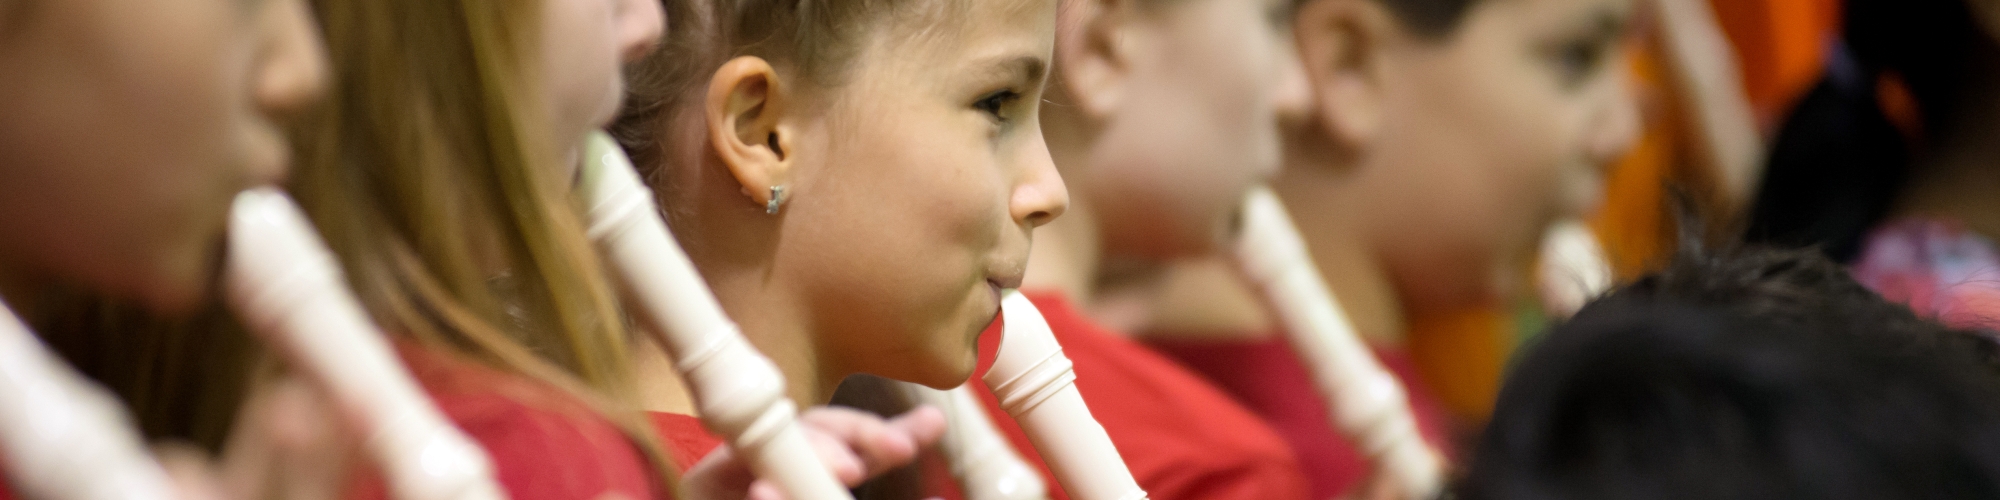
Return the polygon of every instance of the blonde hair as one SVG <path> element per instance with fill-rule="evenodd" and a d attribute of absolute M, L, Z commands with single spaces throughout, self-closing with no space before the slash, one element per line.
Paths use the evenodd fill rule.
<path fill-rule="evenodd" d="M 394 335 L 567 389 L 624 429 L 669 480 L 673 470 L 637 407 L 625 325 L 613 290 L 584 231 L 578 207 L 556 149 L 535 126 L 545 122 L 535 78 L 539 0 L 326 0 L 314 2 L 334 67 L 334 84 L 323 104 L 303 117 L 295 130 L 296 168 L 290 188 L 341 260 L 352 286 L 375 319 Z"/>

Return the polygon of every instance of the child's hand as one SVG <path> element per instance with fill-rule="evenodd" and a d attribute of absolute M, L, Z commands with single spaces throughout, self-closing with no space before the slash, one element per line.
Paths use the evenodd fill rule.
<path fill-rule="evenodd" d="M 334 405 L 326 394 L 302 380 L 290 376 L 258 385 L 245 403 L 217 464 L 216 475 L 225 497 L 233 499 L 280 498 L 291 500 L 337 499 L 341 497 L 352 478 L 352 461 L 360 455 L 359 439 L 335 417 Z"/>
<path fill-rule="evenodd" d="M 258 385 L 243 405 L 221 457 L 213 457 L 192 445 L 177 443 L 156 444 L 152 452 L 174 484 L 176 498 L 192 500 L 242 500 L 277 497 L 288 500 L 329 500 L 340 498 L 350 478 L 348 460 L 356 455 L 355 440 L 335 421 L 325 396 L 304 382 L 288 377 Z"/>
<path fill-rule="evenodd" d="M 930 406 L 921 406 L 909 412 L 886 421 L 871 414 L 852 409 L 836 407 L 818 407 L 807 410 L 799 419 L 802 429 L 822 461 L 842 483 L 851 487 L 882 473 L 913 461 L 921 449 L 935 443 L 946 429 L 943 413 Z M 754 477 L 747 464 L 738 459 L 729 447 L 724 446 L 704 457 L 683 479 L 683 490 L 694 500 L 729 499 L 781 500 L 785 498 L 775 485 Z"/>

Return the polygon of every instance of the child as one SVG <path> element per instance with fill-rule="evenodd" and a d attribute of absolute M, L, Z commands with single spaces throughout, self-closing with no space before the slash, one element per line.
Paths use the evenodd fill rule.
<path fill-rule="evenodd" d="M 947 1 L 772 0 L 745 2 L 673 2 L 663 51 L 635 68 L 627 108 L 614 130 L 662 202 L 669 224 L 721 303 L 752 343 L 778 364 L 793 400 L 802 406 L 826 403 L 837 385 L 850 374 L 866 373 L 938 387 L 955 387 L 973 374 L 976 338 L 998 313 L 1000 290 L 1020 286 L 1032 230 L 1063 213 L 1067 198 L 1042 140 L 1036 113 L 1053 44 L 1056 5 L 1053 0 Z M 668 441 L 707 443 L 685 400 L 655 399 L 647 405 L 660 413 Z M 670 367 L 657 362 L 641 368 L 643 382 L 671 385 Z"/>
<path fill-rule="evenodd" d="M 1286 165 L 1272 184 L 1289 209 L 1325 279 L 1360 334 L 1388 348 L 1393 368 L 1407 329 L 1420 320 L 1483 304 L 1502 303 L 1526 289 L 1520 278 L 1543 234 L 1554 220 L 1586 213 L 1600 196 L 1602 170 L 1626 150 L 1636 133 L 1636 110 L 1624 86 L 1622 43 L 1634 2 L 1623 0 L 1312 0 L 1300 6 L 1294 35 L 1314 99 L 1311 117 L 1288 128 Z M 1282 387 L 1307 388 L 1307 384 L 1268 379 L 1285 373 L 1254 370 L 1297 363 L 1282 349 L 1208 349 L 1195 342 L 1176 342 L 1175 349 L 1241 391 L 1271 420 L 1282 423 L 1306 461 L 1322 471 L 1314 491 L 1324 497 L 1352 489 L 1362 478 L 1359 456 L 1331 434 L 1321 404 L 1298 404 L 1305 396 L 1270 392 Z M 1276 342 L 1270 333 L 1270 321 L 1242 285 L 1210 263 L 1210 271 L 1185 271 L 1173 281 L 1151 330 L 1235 337 L 1238 345 Z M 1414 377 L 1405 375 L 1428 433 L 1436 440 L 1443 426 Z M 1222 304 L 1231 306 L 1198 308 L 1182 304 Z M 1245 358 L 1215 358 L 1232 352 Z"/>
<path fill-rule="evenodd" d="M 360 301 L 397 345 L 405 363 L 445 414 L 492 455 L 498 481 L 515 498 L 587 498 L 610 494 L 649 499 L 671 491 L 669 462 L 630 401 L 631 374 L 623 362 L 625 341 L 618 308 L 568 196 L 561 138 L 583 135 L 563 127 L 606 112 L 571 105 L 570 93 L 604 91 L 545 77 L 555 71 L 616 80 L 618 51 L 574 46 L 575 19 L 612 23 L 610 2 L 413 2 L 364 0 L 317 3 L 337 76 L 328 100 L 297 127 L 299 168 L 288 186 L 336 254 Z M 657 36 L 658 20 L 650 28 L 603 32 L 621 45 L 645 47 Z M 379 484 L 363 482 L 357 495 L 380 498 Z"/>
<path fill-rule="evenodd" d="M 0 74 L 7 75 L 0 96 L 0 302 L 34 326 L 46 323 L 44 299 L 73 288 L 137 303 L 158 314 L 183 317 L 208 304 L 214 288 L 227 213 L 236 191 L 277 181 L 287 169 L 282 121 L 317 99 L 323 84 L 325 58 L 302 0 L 123 2 L 88 0 L 8 0 L 0 3 Z M 233 491 L 263 478 L 228 474 L 226 483 L 208 477 L 207 464 L 179 452 L 163 458 L 188 496 Z M 262 414 L 316 407 L 310 404 L 258 405 L 248 411 Z M 261 428 L 237 434 L 239 439 L 269 443 L 274 437 Z M 282 421 L 293 428 L 322 426 L 328 423 L 312 417 Z M 147 340 L 128 334 L 120 345 L 129 350 Z M 13 493 L 0 483 L 0 498 Z"/>
<path fill-rule="evenodd" d="M 1046 229 L 1031 259 L 1032 272 L 1023 290 L 1043 312 L 1076 368 L 1077 386 L 1142 487 L 1156 499 L 1282 499 L 1308 496 L 1306 477 L 1323 471 L 1303 471 L 1277 433 L 1239 403 L 1185 368 L 1129 339 L 1120 328 L 1114 292 L 1144 270 L 1169 260 L 1214 254 L 1229 243 L 1236 214 L 1248 189 L 1276 170 L 1280 156 L 1280 123 L 1301 119 L 1306 98 L 1289 37 L 1293 3 L 1213 0 L 1120 2 L 1080 0 L 1065 4 L 1061 25 L 1075 27 L 1058 39 L 1054 88 L 1043 110 L 1052 155 L 1075 191 L 1072 215 Z M 1030 459 L 1036 456 L 991 398 L 984 398 L 993 417 Z"/>
<path fill-rule="evenodd" d="M 725 460 L 675 489 L 676 472 L 700 457 L 668 455 L 639 408 L 623 316 L 593 245 L 586 239 L 574 190 L 585 136 L 611 119 L 619 104 L 622 64 L 648 54 L 662 31 L 659 5 L 649 0 L 605 2 L 342 0 L 319 4 L 338 78 L 334 96 L 299 128 L 301 166 L 291 188 L 340 258 L 362 302 L 398 342 L 405 361 L 443 411 L 493 455 L 499 480 L 513 498 L 685 497 L 698 498 L 742 497 L 751 486 L 745 465 Z M 920 443 L 907 429 L 841 414 L 806 419 L 823 456 L 895 463 L 867 446 L 885 436 Z M 855 428 L 876 430 L 876 435 L 852 435 Z"/>

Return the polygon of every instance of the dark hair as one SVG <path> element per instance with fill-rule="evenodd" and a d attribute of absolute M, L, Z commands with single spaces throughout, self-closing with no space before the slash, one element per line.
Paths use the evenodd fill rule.
<path fill-rule="evenodd" d="M 1846 0 L 1844 38 L 1856 59 L 1868 73 L 1894 73 L 1907 87 L 1928 130 L 1936 130 L 1952 122 L 1968 93 L 1984 91 L 1969 87 L 1978 83 L 1967 80 L 1974 68 L 1974 55 L 1992 42 L 1978 26 L 1966 0 Z"/>
<path fill-rule="evenodd" d="M 1989 90 L 1991 80 L 1975 78 L 1981 56 L 1994 50 L 1994 42 L 1977 24 L 1965 0 L 1845 0 L 1844 44 L 1832 49 L 1825 77 L 1792 110 L 1781 126 L 1771 151 L 1746 236 L 1753 241 L 1785 245 L 1817 245 L 1837 260 L 1855 258 L 1866 233 L 1886 217 L 1910 173 L 1911 162 L 1924 144 L 1906 143 L 1906 131 L 1928 139 L 1949 135 L 1967 110 L 1965 99 Z M 1915 107 L 1918 130 L 1900 131 L 1883 110 L 1881 83 L 1887 79 L 1900 83 Z"/>
<path fill-rule="evenodd" d="M 1810 251 L 1742 250 L 1713 255 L 1683 251 L 1667 269 L 1591 303 L 1532 347 L 1510 375 L 1459 492 L 1468 499 L 1867 498 L 2000 498 L 2000 370 L 1994 370 L 1992 345 L 1981 337 L 1927 321 L 1863 288 L 1834 263 Z"/>
<path fill-rule="evenodd" d="M 213 454 L 220 454 L 253 383 L 278 367 L 262 344 L 254 339 L 217 296 L 207 299 L 208 306 L 183 318 L 165 319 L 129 299 L 115 298 L 66 283 L 40 298 L 34 311 L 23 311 L 40 339 L 72 367 L 118 397 L 148 441 L 168 440 L 193 444 Z"/>
<path fill-rule="evenodd" d="M 1447 37 L 1457 30 L 1472 7 L 1483 0 L 1375 0 L 1387 7 L 1404 26 L 1421 35 L 1433 38 L 1442 38 Z"/>
<path fill-rule="evenodd" d="M 1420 35 L 1430 38 L 1442 38 L 1447 37 L 1456 31 L 1472 7 L 1485 0 L 1371 0 L 1379 2 L 1390 11 L 1403 26 Z M 1291 5 L 1294 11 L 1300 6 L 1312 0 L 1293 0 Z"/>

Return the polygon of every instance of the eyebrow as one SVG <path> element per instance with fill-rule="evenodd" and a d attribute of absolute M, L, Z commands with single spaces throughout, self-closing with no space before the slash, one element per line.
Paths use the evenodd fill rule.
<path fill-rule="evenodd" d="M 1004 74 L 1008 78 L 1030 83 L 1040 82 L 1047 73 L 1048 62 L 1040 57 L 1028 55 L 1014 55 L 994 57 L 977 62 L 975 66 L 979 71 L 992 75 Z"/>

